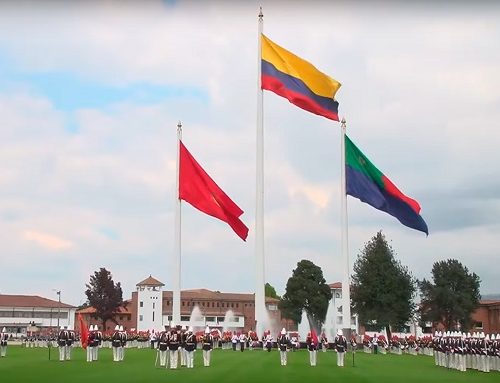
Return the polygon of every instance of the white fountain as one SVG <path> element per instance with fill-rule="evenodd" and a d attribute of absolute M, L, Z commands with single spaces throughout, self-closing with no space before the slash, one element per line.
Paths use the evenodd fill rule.
<path fill-rule="evenodd" d="M 235 322 L 234 313 L 230 308 L 225 314 L 223 326 L 223 332 L 228 331 L 232 331 L 233 329 L 234 328 L 230 325 Z"/>
<path fill-rule="evenodd" d="M 336 326 L 335 307 L 332 301 L 330 301 L 328 307 L 323 328 L 328 341 L 332 342 L 336 335 Z"/>
<path fill-rule="evenodd" d="M 308 317 L 306 311 L 303 309 L 300 323 L 298 325 L 299 341 L 301 342 L 305 342 L 307 337 L 307 335 L 310 331 L 311 326 L 310 325 Z"/>
<path fill-rule="evenodd" d="M 198 306 L 199 305 L 195 305 L 191 313 L 189 323 L 192 328 L 193 326 L 193 331 L 195 332 L 200 330 L 204 330 L 205 325 L 204 320 L 204 318 Z"/>

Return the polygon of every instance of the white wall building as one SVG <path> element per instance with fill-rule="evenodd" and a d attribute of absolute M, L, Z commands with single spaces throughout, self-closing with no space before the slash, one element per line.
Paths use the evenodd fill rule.
<path fill-rule="evenodd" d="M 22 295 L 12 295 L 0 294 L 0 328 L 6 327 L 6 331 L 14 336 L 19 335 L 26 335 L 28 330 L 38 332 L 45 332 L 51 329 L 55 331 L 61 326 L 67 326 L 68 329 L 74 329 L 74 322 L 76 307 L 57 301 L 52 300 L 38 296 Z"/>
<path fill-rule="evenodd" d="M 150 276 L 136 285 L 137 289 L 137 331 L 145 331 L 155 329 L 155 330 L 162 329 L 164 320 L 163 319 L 162 309 L 163 301 L 162 289 L 164 285 L 163 283 L 154 278 L 150 274 Z"/>
<path fill-rule="evenodd" d="M 342 313 L 342 282 L 336 282 L 328 285 L 330 286 L 332 293 L 332 299 L 330 300 L 328 309 L 325 321 L 324 327 L 326 335 L 329 341 L 333 341 L 338 329 L 342 329 L 343 316 Z M 351 317 L 350 326 L 352 330 L 359 334 L 359 326 L 358 317 L 355 313 Z"/>

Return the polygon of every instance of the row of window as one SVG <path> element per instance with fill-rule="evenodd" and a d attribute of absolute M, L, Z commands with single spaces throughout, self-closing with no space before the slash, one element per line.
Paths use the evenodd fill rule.
<path fill-rule="evenodd" d="M 182 301 L 182 307 L 190 306 L 195 307 L 193 306 L 205 307 L 210 308 L 208 307 L 216 308 L 214 307 L 220 308 L 218 307 L 227 308 L 239 308 L 239 303 L 231 302 L 218 302 L 190 301 Z M 245 302 L 244 307 L 251 307 L 254 305 L 251 303 L 246 304 Z M 172 301 L 166 301 L 166 306 L 170 306 L 171 302 Z"/>
<path fill-rule="evenodd" d="M 68 313 L 63 311 L 61 312 L 55 311 L 51 312 L 49 311 L 45 312 L 25 311 L 0 311 L 0 317 L 23 318 L 47 318 L 47 319 L 51 318 L 58 319 L 56 318 L 64 319 L 68 318 Z"/>

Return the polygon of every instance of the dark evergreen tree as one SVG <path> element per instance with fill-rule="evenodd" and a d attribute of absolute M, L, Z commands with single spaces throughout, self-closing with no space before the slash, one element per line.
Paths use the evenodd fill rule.
<path fill-rule="evenodd" d="M 281 298 L 278 296 L 274 287 L 268 283 L 266 283 L 265 286 L 265 297 L 269 297 L 279 299 Z"/>
<path fill-rule="evenodd" d="M 394 257 L 395 253 L 381 232 L 378 232 L 365 246 L 356 260 L 352 277 L 351 296 L 353 311 L 358 314 L 361 323 L 375 325 L 378 329 L 385 328 L 390 339 L 391 329 L 400 330 L 411 318 L 415 311 L 416 282 L 407 268 L 403 266 Z"/>
<path fill-rule="evenodd" d="M 86 284 L 87 289 L 85 293 L 87 297 L 89 305 L 93 307 L 96 311 L 92 316 L 102 321 L 103 329 L 106 329 L 106 322 L 113 319 L 118 310 L 123 304 L 122 291 L 120 282 L 115 284 L 112 278 L 111 273 L 104 268 L 100 268 L 100 270 L 94 272 L 94 275 L 91 275 L 89 284 Z"/>
<path fill-rule="evenodd" d="M 421 294 L 420 314 L 422 322 L 430 321 L 436 323 L 442 323 L 447 330 L 455 330 L 459 327 L 463 330 L 471 328 L 471 316 L 475 309 L 479 306 L 480 294 L 480 278 L 474 273 L 469 273 L 468 269 L 457 260 L 451 259 L 434 263 L 432 270 L 433 283 L 425 279 L 419 282 L 419 286 Z"/>
<path fill-rule="evenodd" d="M 321 268 L 317 266 L 309 260 L 303 260 L 297 263 L 297 268 L 293 270 L 292 275 L 287 282 L 286 291 L 280 302 L 280 309 L 284 317 L 291 319 L 298 323 L 301 319 L 303 308 L 307 313 L 313 325 L 318 330 L 324 322 L 329 302 L 332 296 L 330 287 L 326 283 Z"/>

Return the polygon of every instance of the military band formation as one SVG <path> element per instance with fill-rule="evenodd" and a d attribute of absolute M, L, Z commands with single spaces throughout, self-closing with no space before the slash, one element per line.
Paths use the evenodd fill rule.
<path fill-rule="evenodd" d="M 94 324 L 90 326 L 86 339 L 82 339 L 72 330 L 61 326 L 56 339 L 31 336 L 26 339 L 25 347 L 51 347 L 52 341 L 56 341 L 59 352 L 59 361 L 70 361 L 73 348 L 82 345 L 86 346 L 87 362 L 96 362 L 99 358 L 99 348 L 112 347 L 113 362 L 122 362 L 125 358 L 125 349 L 131 347 L 144 348 L 149 347 L 156 350 L 155 366 L 170 369 L 178 369 L 179 367 L 194 368 L 194 354 L 197 349 L 202 349 L 204 367 L 211 367 L 211 351 L 215 348 L 242 352 L 259 348 L 270 352 L 276 347 L 279 352 L 281 366 L 287 366 L 287 353 L 301 348 L 298 334 L 286 331 L 284 327 L 274 339 L 269 330 L 264 332 L 262 339 L 258 339 L 254 330 L 247 333 L 226 331 L 222 333 L 217 329 L 206 327 L 204 331 L 194 332 L 192 327 L 178 326 L 173 324 L 160 331 L 150 331 L 139 334 L 129 334 L 118 324 L 112 334 L 103 335 Z M 365 353 L 381 354 L 385 353 L 434 356 L 436 366 L 463 371 L 470 369 L 486 372 L 500 371 L 500 334 L 485 334 L 481 332 L 465 333 L 457 331 L 451 332 L 435 331 L 434 336 L 426 335 L 421 337 L 392 335 L 389 342 L 382 333 L 363 337 L 363 349 Z M 330 344 L 324 332 L 318 337 L 314 330 L 308 333 L 304 344 L 309 354 L 309 364 L 313 367 L 317 365 L 317 352 L 333 349 L 337 357 L 337 366 L 343 367 L 345 362 L 345 354 L 349 351 L 355 352 L 358 348 L 355 335 L 348 342 L 340 329 Z M 0 334 L 0 357 L 6 357 L 9 337 L 4 326 Z"/>
<path fill-rule="evenodd" d="M 411 335 L 406 337 L 392 336 L 388 342 L 383 334 L 371 336 L 365 335 L 363 339 L 363 349 L 365 353 L 376 353 L 385 354 L 389 352 L 395 354 L 423 355 L 434 356 L 435 365 L 464 372 L 468 369 L 477 370 L 483 372 L 500 371 L 500 334 L 486 334 L 479 332 L 468 333 L 457 331 L 435 331 L 434 336 L 428 335 L 417 337 Z"/>

